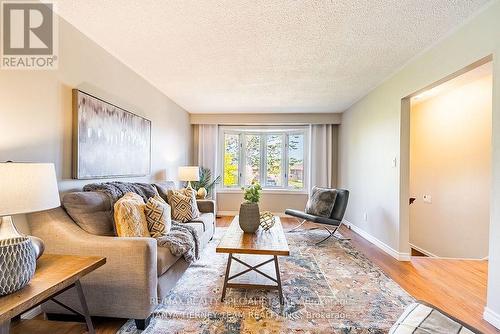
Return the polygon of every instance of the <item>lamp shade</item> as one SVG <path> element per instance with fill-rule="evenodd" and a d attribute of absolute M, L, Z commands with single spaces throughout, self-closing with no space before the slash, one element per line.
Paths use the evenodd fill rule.
<path fill-rule="evenodd" d="M 199 167 L 197 166 L 182 166 L 184 167 L 179 167 L 178 172 L 178 177 L 180 181 L 199 181 Z"/>
<path fill-rule="evenodd" d="M 5 216 L 47 210 L 60 206 L 60 201 L 54 165 L 47 163 L 12 163 L 0 163 L 0 216 Z"/>

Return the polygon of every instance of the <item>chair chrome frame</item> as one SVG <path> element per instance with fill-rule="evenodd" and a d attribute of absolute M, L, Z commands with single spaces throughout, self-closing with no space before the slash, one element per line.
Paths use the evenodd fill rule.
<path fill-rule="evenodd" d="M 343 224 L 341 221 L 340 224 L 337 226 L 332 230 L 331 230 L 325 226 L 321 226 L 330 234 L 328 236 L 321 240 L 315 243 L 315 245 L 319 245 L 327 240 L 332 237 L 338 240 L 343 241 L 351 240 L 351 238 L 346 238 L 341 235 L 339 236 L 335 235 L 335 234 Z M 308 221 L 305 219 L 301 221 L 299 218 L 293 217 L 300 223 L 286 232 L 291 232 L 296 230 L 306 223 Z M 312 227 L 314 228 L 307 229 L 307 231 L 319 229 L 319 227 Z M 310 223 L 315 223 L 316 225 L 315 221 Z"/>

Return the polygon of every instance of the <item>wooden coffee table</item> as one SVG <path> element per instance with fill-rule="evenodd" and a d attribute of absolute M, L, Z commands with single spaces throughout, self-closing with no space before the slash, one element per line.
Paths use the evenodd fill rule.
<path fill-rule="evenodd" d="M 29 284 L 20 290 L 8 295 L 0 297 L 0 334 L 15 333 L 26 333 L 35 334 L 42 333 L 83 333 L 84 330 L 80 324 L 39 320 L 22 320 L 11 323 L 11 318 L 15 318 L 27 311 L 49 300 L 54 302 L 74 313 L 81 315 L 85 318 L 88 333 L 95 333 L 88 310 L 84 294 L 80 282 L 81 278 L 105 264 L 106 259 L 102 257 L 90 257 L 67 255 L 60 255 L 44 254 L 37 262 L 35 274 Z M 58 295 L 71 288 L 75 288 L 81 304 L 81 312 L 66 306 L 56 299 Z"/>
<path fill-rule="evenodd" d="M 261 228 L 255 233 L 244 233 L 239 226 L 239 218 L 237 215 L 233 220 L 225 234 L 216 249 L 216 253 L 229 253 L 221 300 L 224 301 L 227 288 L 242 288 L 278 290 L 280 303 L 284 304 L 281 280 L 278 261 L 278 256 L 289 256 L 289 247 L 279 217 L 275 217 L 276 222 L 270 230 L 265 231 Z M 255 265 L 248 264 L 241 259 L 234 256 L 234 254 L 265 255 L 269 255 L 273 257 Z M 233 282 L 237 278 L 241 278 L 241 276 L 251 272 L 257 273 L 260 278 L 264 277 L 269 281 L 276 283 L 276 285 L 257 282 Z M 259 268 L 274 261 L 275 278 Z M 231 275 L 231 267 L 233 260 L 246 268 L 246 269 Z"/>

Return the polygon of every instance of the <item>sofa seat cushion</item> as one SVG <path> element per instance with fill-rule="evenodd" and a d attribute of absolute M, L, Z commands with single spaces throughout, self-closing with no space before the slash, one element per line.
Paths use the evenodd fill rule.
<path fill-rule="evenodd" d="M 200 216 L 191 220 L 190 223 L 195 224 L 202 225 L 203 229 L 203 233 L 204 232 L 208 230 L 211 231 L 213 223 L 214 223 L 214 214 L 212 213 L 202 213 Z"/>
<path fill-rule="evenodd" d="M 169 268 L 177 262 L 181 256 L 177 256 L 173 255 L 167 247 L 157 247 L 157 273 L 158 277 L 162 275 L 166 272 L 167 272 Z"/>

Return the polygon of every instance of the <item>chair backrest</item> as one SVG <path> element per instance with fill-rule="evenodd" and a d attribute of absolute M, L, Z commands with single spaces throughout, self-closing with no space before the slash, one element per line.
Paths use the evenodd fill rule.
<path fill-rule="evenodd" d="M 349 191 L 345 189 L 336 189 L 337 193 L 337 195 L 333 209 L 330 218 L 335 220 L 342 221 L 344 215 L 347 207 L 349 196 Z"/>

